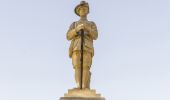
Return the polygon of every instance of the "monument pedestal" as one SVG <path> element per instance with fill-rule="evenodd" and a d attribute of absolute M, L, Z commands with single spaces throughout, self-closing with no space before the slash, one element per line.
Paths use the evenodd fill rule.
<path fill-rule="evenodd" d="M 104 98 L 92 97 L 61 97 L 60 100 L 106 100 Z"/>
<path fill-rule="evenodd" d="M 61 97 L 60 100 L 105 100 L 105 98 L 101 97 L 101 94 L 96 94 L 96 90 L 85 89 L 79 90 L 81 89 L 70 89 L 69 88 L 68 93 L 64 94 L 64 97 Z"/>

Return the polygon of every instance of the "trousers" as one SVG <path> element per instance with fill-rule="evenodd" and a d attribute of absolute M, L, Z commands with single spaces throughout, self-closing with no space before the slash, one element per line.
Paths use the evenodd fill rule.
<path fill-rule="evenodd" d="M 83 89 L 88 88 L 90 88 L 90 80 L 91 74 L 90 69 L 92 62 L 92 53 L 84 50 L 83 53 L 83 70 L 82 77 L 83 75 L 82 80 L 82 87 Z M 77 88 L 80 88 L 81 82 L 81 51 L 77 50 L 78 51 L 73 51 L 72 58 L 72 63 L 75 70 L 75 79 L 77 86 Z"/>

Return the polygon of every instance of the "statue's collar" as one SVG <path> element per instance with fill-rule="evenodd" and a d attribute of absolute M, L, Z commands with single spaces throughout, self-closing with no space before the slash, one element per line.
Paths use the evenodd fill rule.
<path fill-rule="evenodd" d="M 79 21 L 87 21 L 87 17 L 81 17 Z"/>

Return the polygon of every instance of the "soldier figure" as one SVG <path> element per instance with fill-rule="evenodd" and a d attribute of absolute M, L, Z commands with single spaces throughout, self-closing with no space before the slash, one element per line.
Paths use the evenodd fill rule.
<path fill-rule="evenodd" d="M 87 15 L 89 12 L 89 6 L 87 2 L 83 1 L 81 1 L 80 4 L 75 7 L 75 12 L 79 17 L 80 15 L 80 20 L 78 21 L 73 22 L 70 27 L 67 33 L 67 39 L 72 41 L 69 49 L 69 57 L 72 58 L 72 63 L 75 70 L 75 78 L 78 90 L 81 86 L 81 79 L 82 81 L 82 89 L 90 89 L 90 75 L 91 77 L 90 69 L 92 62 L 92 58 L 94 55 L 93 40 L 96 40 L 98 36 L 97 28 L 94 22 L 90 21 L 87 20 Z M 80 61 L 81 55 L 81 35 L 80 31 L 83 30 L 84 32 L 83 52 L 83 65 L 82 80 L 81 77 L 81 59 Z"/>

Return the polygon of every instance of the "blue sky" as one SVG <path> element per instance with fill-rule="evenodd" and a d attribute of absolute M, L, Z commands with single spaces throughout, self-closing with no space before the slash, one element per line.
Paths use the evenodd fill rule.
<path fill-rule="evenodd" d="M 98 40 L 94 41 L 95 53 L 91 70 L 92 74 L 91 87 L 97 90 L 97 93 L 100 93 L 108 100 L 169 100 L 170 98 L 170 19 L 170 0 L 92 0 L 88 0 L 90 7 L 90 13 L 87 19 L 94 21 L 97 25 L 99 33 Z M 70 42 L 66 40 L 66 33 L 69 27 L 72 22 L 80 18 L 74 14 L 74 8 L 81 0 L 0 0 L 0 80 L 0 100 L 57 100 L 66 93 L 68 89 L 75 87 L 74 76 L 74 71 L 72 67 L 71 60 L 68 56 L 68 49 Z"/>

